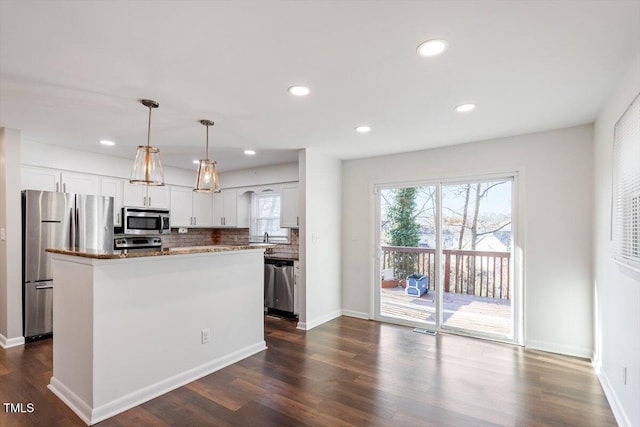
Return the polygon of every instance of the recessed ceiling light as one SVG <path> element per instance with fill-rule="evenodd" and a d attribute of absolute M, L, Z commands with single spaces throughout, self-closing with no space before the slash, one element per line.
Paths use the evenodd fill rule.
<path fill-rule="evenodd" d="M 114 146 L 115 144 L 115 142 L 108 140 L 99 140 L 100 144 L 107 146 Z"/>
<path fill-rule="evenodd" d="M 309 88 L 304 86 L 296 85 L 297 86 L 292 86 L 288 88 L 289 93 L 296 96 L 305 96 L 309 94 L 310 93 L 310 89 Z"/>
<path fill-rule="evenodd" d="M 246 150 L 244 150 L 244 154 L 247 155 L 255 155 L 256 153 L 256 151 L 248 149 Z"/>
<path fill-rule="evenodd" d="M 444 40 L 438 39 L 434 39 L 430 40 L 424 42 L 418 46 L 417 51 L 421 56 L 434 56 L 439 54 L 446 50 L 449 44 Z"/>
<path fill-rule="evenodd" d="M 198 164 L 201 162 L 198 160 L 193 160 L 192 163 L 194 164 Z"/>
<path fill-rule="evenodd" d="M 371 131 L 371 127 L 370 126 L 362 125 L 364 126 L 359 126 L 355 128 L 356 132 L 361 133 L 367 133 Z"/>
<path fill-rule="evenodd" d="M 477 107 L 475 106 L 477 105 L 469 103 L 471 104 L 463 104 L 456 107 L 455 110 L 460 113 L 467 112 L 474 110 Z"/>

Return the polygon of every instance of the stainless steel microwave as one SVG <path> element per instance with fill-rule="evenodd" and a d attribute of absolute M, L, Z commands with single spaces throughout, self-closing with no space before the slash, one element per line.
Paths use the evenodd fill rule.
<path fill-rule="evenodd" d="M 151 208 L 129 207 L 122 207 L 122 227 L 117 232 L 127 235 L 142 235 L 165 234 L 170 233 L 170 211 L 167 209 Z"/>

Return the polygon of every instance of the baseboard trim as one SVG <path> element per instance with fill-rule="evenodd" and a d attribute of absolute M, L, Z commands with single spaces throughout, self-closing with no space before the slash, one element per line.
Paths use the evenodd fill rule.
<path fill-rule="evenodd" d="M 61 382 L 54 377 L 51 377 L 50 383 L 47 387 L 73 411 L 84 422 L 88 425 L 91 425 L 91 407 L 68 388 Z"/>
<path fill-rule="evenodd" d="M 532 340 L 527 340 L 525 343 L 525 347 L 531 349 L 544 351 L 559 354 L 583 358 L 592 359 L 593 355 L 593 350 L 589 348 L 561 345 L 549 342 Z"/>
<path fill-rule="evenodd" d="M 343 310 L 339 309 L 322 316 L 316 318 L 310 321 L 306 322 L 298 322 L 297 329 L 306 330 L 310 330 L 320 325 L 336 318 L 342 316 L 342 311 Z"/>
<path fill-rule="evenodd" d="M 7 338 L 2 334 L 0 334 L 0 347 L 7 349 L 13 347 L 20 346 L 25 344 L 25 338 L 23 337 Z"/>
<path fill-rule="evenodd" d="M 260 352 L 267 348 L 264 340 L 257 343 L 191 369 L 136 391 L 117 399 L 92 409 L 59 381 L 52 378 L 49 388 L 75 412 L 83 421 L 89 425 L 97 423 L 155 398 L 170 391 L 180 387 Z"/>
<path fill-rule="evenodd" d="M 601 385 L 617 422 L 620 427 L 631 427 L 631 423 L 625 411 L 608 379 L 607 375 L 600 367 L 596 367 L 594 363 L 594 368 Z"/>
<path fill-rule="evenodd" d="M 345 316 L 357 318 L 366 320 L 370 320 L 370 317 L 368 313 L 350 310 L 342 310 L 342 314 Z"/>

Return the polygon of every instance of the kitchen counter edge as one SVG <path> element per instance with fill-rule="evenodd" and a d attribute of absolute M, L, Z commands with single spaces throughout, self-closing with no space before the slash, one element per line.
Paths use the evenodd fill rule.
<path fill-rule="evenodd" d="M 259 249 L 264 250 L 275 246 L 276 245 L 265 244 L 263 245 L 221 245 L 203 246 L 183 247 L 168 248 L 161 251 L 144 251 L 138 252 L 116 251 L 109 252 L 99 251 L 82 251 L 66 249 L 49 248 L 45 251 L 51 253 L 95 259 L 119 259 L 162 256 L 190 254 L 209 253 L 226 252 Z"/>

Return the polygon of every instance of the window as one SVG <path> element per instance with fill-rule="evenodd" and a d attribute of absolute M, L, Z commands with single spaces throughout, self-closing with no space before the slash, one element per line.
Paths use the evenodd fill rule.
<path fill-rule="evenodd" d="M 265 233 L 268 233 L 270 243 L 289 243 L 289 229 L 280 228 L 281 198 L 279 193 L 273 192 L 262 193 L 254 194 L 252 198 L 252 206 L 250 230 L 250 242 L 264 242 Z"/>
<path fill-rule="evenodd" d="M 636 270 L 640 269 L 640 148 L 640 94 L 632 103 L 615 125 L 614 134 L 612 207 L 612 237 L 614 246 L 615 260 Z"/>

